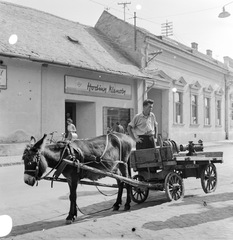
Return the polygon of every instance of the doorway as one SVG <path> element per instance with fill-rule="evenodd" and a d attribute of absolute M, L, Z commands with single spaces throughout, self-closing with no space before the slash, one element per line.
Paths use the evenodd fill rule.
<path fill-rule="evenodd" d="M 67 119 L 70 118 L 72 119 L 75 126 L 76 126 L 76 103 L 72 102 L 65 102 L 65 127 L 66 137 L 67 135 Z"/>
<path fill-rule="evenodd" d="M 166 139 L 168 136 L 168 110 L 169 108 L 167 104 L 168 104 L 168 90 L 164 90 L 152 88 L 148 93 L 148 98 L 152 99 L 154 100 L 154 104 L 153 113 L 155 114 L 157 122 L 158 122 L 158 134 L 161 134 L 162 137 Z"/>

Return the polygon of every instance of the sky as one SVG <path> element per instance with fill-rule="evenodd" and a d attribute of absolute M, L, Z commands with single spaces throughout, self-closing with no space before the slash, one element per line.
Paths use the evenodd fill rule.
<path fill-rule="evenodd" d="M 198 50 L 205 54 L 207 49 L 213 50 L 213 58 L 223 62 L 223 56 L 230 56 L 233 60 L 233 1 L 221 0 L 3 0 L 9 2 L 25 6 L 43 11 L 82 24 L 94 27 L 99 18 L 104 10 L 106 10 L 113 15 L 134 25 L 134 12 L 136 15 L 136 25 L 143 28 L 156 35 L 162 35 L 162 25 L 169 21 L 173 25 L 172 29 L 173 35 L 169 37 L 188 46 L 193 42 L 198 43 Z M 218 18 L 219 13 L 222 11 L 223 6 L 225 6 L 225 10 L 232 14 L 227 18 Z M 121 3 L 127 3 L 125 5 Z"/>

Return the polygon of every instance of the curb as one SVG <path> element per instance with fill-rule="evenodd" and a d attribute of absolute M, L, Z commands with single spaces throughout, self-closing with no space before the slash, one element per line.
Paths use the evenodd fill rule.
<path fill-rule="evenodd" d="M 5 163 L 1 164 L 0 162 L 0 167 L 6 167 L 16 165 L 20 165 L 24 163 L 22 162 L 13 162 L 9 163 Z M 1 161 L 1 160 L 0 159 L 0 161 Z"/>

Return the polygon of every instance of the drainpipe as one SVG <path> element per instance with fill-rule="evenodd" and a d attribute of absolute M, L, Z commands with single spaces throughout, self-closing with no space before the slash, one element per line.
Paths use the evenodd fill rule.
<path fill-rule="evenodd" d="M 229 118 L 228 109 L 229 104 L 228 97 L 228 87 L 226 74 L 224 74 L 225 88 L 225 139 L 228 140 L 229 138 L 229 121 L 228 116 Z"/>

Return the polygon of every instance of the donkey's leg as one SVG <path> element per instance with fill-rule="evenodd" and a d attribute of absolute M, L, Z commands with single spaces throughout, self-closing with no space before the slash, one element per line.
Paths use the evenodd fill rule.
<path fill-rule="evenodd" d="M 126 189 L 127 193 L 127 196 L 125 205 L 124 209 L 125 211 L 130 210 L 131 196 L 131 185 L 127 184 L 125 184 Z M 131 179 L 131 172 L 130 161 L 127 161 L 127 166 L 125 166 L 126 176 L 126 177 L 130 177 Z"/>
<path fill-rule="evenodd" d="M 122 195 L 123 191 L 124 183 L 119 180 L 117 180 L 118 190 L 117 200 L 116 201 L 113 206 L 113 210 L 115 211 L 119 210 L 119 208 L 122 203 Z"/>
<path fill-rule="evenodd" d="M 131 187 L 129 184 L 124 183 L 124 186 L 125 184 L 127 194 L 126 201 L 124 208 L 125 211 L 130 210 L 131 197 L 130 193 Z M 127 164 L 122 163 L 120 166 L 120 170 L 123 176 L 125 176 L 127 179 L 129 176 L 130 166 Z"/>
<path fill-rule="evenodd" d="M 77 174 L 78 173 L 74 174 L 68 182 L 70 190 L 70 197 L 69 195 L 70 203 L 70 208 L 69 213 L 66 219 L 66 224 L 71 224 L 77 217 L 77 209 L 76 204 L 77 194 L 76 192 L 78 184 L 78 179 Z"/>
<path fill-rule="evenodd" d="M 130 208 L 131 197 L 130 194 L 130 187 L 129 185 L 124 183 L 125 182 L 118 181 L 118 194 L 117 199 L 113 207 L 114 210 L 118 210 L 119 208 L 119 206 L 122 202 L 122 197 L 124 186 L 125 184 L 127 191 L 127 197 L 125 205 L 124 210 L 129 210 Z M 122 176 L 127 177 L 129 176 L 128 172 L 128 168 L 127 164 L 122 163 L 120 164 L 119 165 L 119 169 L 122 175 Z"/>
<path fill-rule="evenodd" d="M 130 210 L 131 196 L 131 186 L 129 184 L 125 184 L 126 189 L 127 193 L 126 203 L 125 204 L 124 209 L 125 211 Z"/>

